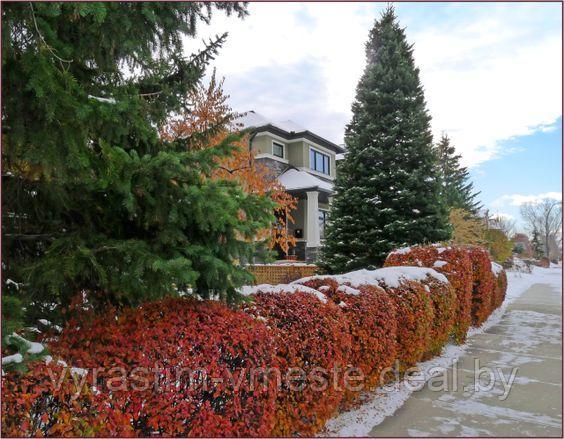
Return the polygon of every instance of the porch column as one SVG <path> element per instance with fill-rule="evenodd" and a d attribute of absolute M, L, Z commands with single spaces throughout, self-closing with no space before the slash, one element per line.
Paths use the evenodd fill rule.
<path fill-rule="evenodd" d="M 308 247 L 320 247 L 320 236 L 318 214 L 319 216 L 318 194 L 320 194 L 316 191 L 307 191 L 306 227 L 307 234 L 306 235 L 307 242 L 306 245 Z"/>

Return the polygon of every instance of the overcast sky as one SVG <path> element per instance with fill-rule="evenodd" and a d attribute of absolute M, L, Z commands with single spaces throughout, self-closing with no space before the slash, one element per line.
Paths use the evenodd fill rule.
<path fill-rule="evenodd" d="M 405 27 L 408 39 L 414 46 L 415 62 L 419 66 L 435 135 L 445 131 L 451 136 L 466 165 L 470 166 L 483 201 L 494 212 L 517 217 L 519 203 L 546 194 L 561 199 L 561 64 L 561 3 L 396 3 L 396 9 L 401 25 Z M 386 3 L 249 3 L 249 17 L 242 19 L 215 14 L 211 25 L 200 27 L 199 36 L 205 38 L 228 30 L 229 37 L 214 63 L 219 75 L 225 77 L 225 90 L 231 97 L 231 106 L 238 111 L 254 110 L 276 120 L 290 119 L 337 143 L 342 143 L 345 125 L 351 117 L 350 109 L 357 83 L 365 65 L 364 46 L 370 28 Z M 187 53 L 192 52 L 202 45 L 190 40 L 186 45 Z M 496 165 L 503 168 L 512 163 L 501 182 Z M 526 176 L 539 174 L 534 181 Z"/>

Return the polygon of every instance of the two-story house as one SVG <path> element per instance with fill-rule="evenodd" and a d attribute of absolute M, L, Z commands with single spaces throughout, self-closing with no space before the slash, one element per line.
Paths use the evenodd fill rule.
<path fill-rule="evenodd" d="M 249 111 L 237 121 L 245 128 L 251 128 L 250 146 L 256 154 L 256 160 L 272 169 L 279 182 L 285 187 L 286 191 L 298 199 L 297 209 L 292 213 L 295 222 L 287 222 L 288 232 L 296 238 L 296 245 L 288 254 L 297 256 L 298 260 L 311 262 L 316 259 L 319 247 L 323 245 L 325 225 L 333 191 L 333 184 L 336 174 L 336 155 L 345 152 L 342 147 L 290 121 L 275 122 L 253 111 Z"/>

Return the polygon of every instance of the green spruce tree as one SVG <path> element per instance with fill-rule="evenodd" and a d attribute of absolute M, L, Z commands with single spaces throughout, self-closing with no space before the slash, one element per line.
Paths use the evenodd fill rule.
<path fill-rule="evenodd" d="M 542 244 L 540 238 L 540 233 L 535 229 L 534 231 L 533 229 L 531 244 L 533 252 L 533 255 L 535 259 L 539 259 L 543 258 L 545 254 L 543 245 Z"/>
<path fill-rule="evenodd" d="M 436 159 L 433 149 L 430 123 L 418 70 L 414 64 L 412 46 L 408 43 L 403 29 L 399 26 L 393 8 L 389 7 L 375 24 L 370 33 L 366 48 L 367 65 L 357 87 L 356 98 L 352 106 L 353 117 L 346 129 L 345 138 L 347 152 L 340 166 L 336 181 L 336 194 L 334 198 L 322 261 L 330 272 L 380 266 L 390 250 L 400 246 L 448 239 L 450 234 L 446 210 L 441 201 Z"/>
<path fill-rule="evenodd" d="M 2 123 L 3 291 L 26 306 L 26 320 L 47 316 L 69 304 L 74 296 L 86 293 L 90 303 L 109 302 L 117 306 L 132 305 L 165 295 L 192 291 L 205 298 L 213 294 L 228 299 L 237 299 L 236 287 L 251 280 L 243 265 L 255 252 L 254 233 L 272 221 L 272 203 L 266 198 L 244 193 L 235 183 L 208 179 L 219 158 L 231 152 L 237 136 L 230 136 L 220 144 L 198 151 L 189 150 L 190 138 L 167 142 L 158 133 L 169 116 L 191 106 L 186 97 L 202 79 L 206 66 L 226 39 L 226 33 L 210 41 L 201 51 L 190 56 L 184 55 L 184 39 L 195 37 L 197 24 L 210 21 L 213 9 L 245 16 L 246 6 L 237 3 L 147 2 L 103 2 L 51 3 L 29 2 L 2 4 Z M 218 131 L 212 126 L 207 132 L 197 133 L 197 142 L 213 138 Z"/>
<path fill-rule="evenodd" d="M 439 172 L 441 183 L 441 197 L 446 205 L 449 209 L 458 208 L 463 209 L 475 215 L 477 215 L 482 206 L 476 198 L 479 194 L 474 191 L 473 183 L 470 180 L 468 169 L 460 165 L 460 160 L 461 156 L 457 154 L 455 149 L 451 144 L 450 139 L 447 134 L 443 134 L 435 149 L 438 158 Z"/>

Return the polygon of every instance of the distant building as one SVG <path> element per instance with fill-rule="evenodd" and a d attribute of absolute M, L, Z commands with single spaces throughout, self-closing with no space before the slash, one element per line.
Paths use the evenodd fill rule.
<path fill-rule="evenodd" d="M 278 180 L 290 194 L 298 199 L 297 210 L 293 212 L 294 222 L 287 221 L 288 232 L 296 238 L 296 245 L 288 254 L 297 256 L 299 260 L 311 262 L 317 258 L 319 249 L 323 244 L 326 221 L 333 190 L 333 182 L 337 172 L 336 155 L 344 153 L 344 148 L 314 133 L 290 120 L 279 122 L 273 121 L 252 110 L 236 121 L 245 128 L 251 128 L 250 146 L 256 153 L 256 160 L 271 169 Z"/>
<path fill-rule="evenodd" d="M 533 257 L 533 250 L 532 245 L 527 235 L 521 233 L 517 233 L 513 236 L 512 240 L 514 244 L 514 248 L 519 254 L 522 257 L 528 258 Z"/>

